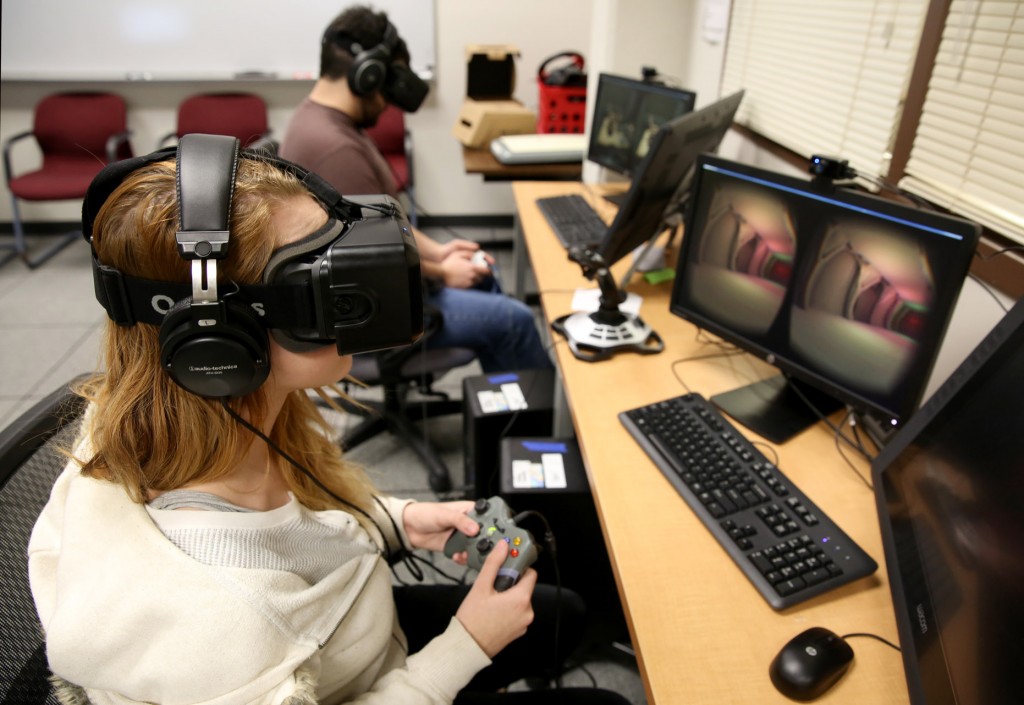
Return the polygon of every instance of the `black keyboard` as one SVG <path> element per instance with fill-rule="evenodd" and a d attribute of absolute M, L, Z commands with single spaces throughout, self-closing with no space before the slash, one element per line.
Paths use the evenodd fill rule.
<path fill-rule="evenodd" d="M 603 239 L 608 227 L 596 212 L 583 197 L 577 194 L 541 198 L 535 201 L 561 243 L 568 249 L 575 246 L 590 247 L 600 244 Z"/>
<path fill-rule="evenodd" d="M 707 399 L 692 393 L 621 413 L 618 417 L 751 582 L 774 609 L 783 609 L 875 572 L 877 564 L 732 425 Z"/>

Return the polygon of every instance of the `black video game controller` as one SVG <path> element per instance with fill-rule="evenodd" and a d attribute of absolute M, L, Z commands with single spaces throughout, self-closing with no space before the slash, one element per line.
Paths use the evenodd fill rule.
<path fill-rule="evenodd" d="M 444 548 L 444 554 L 450 558 L 457 552 L 468 551 L 468 567 L 479 570 L 498 541 L 504 540 L 509 546 L 508 554 L 498 573 L 495 583 L 495 589 L 500 592 L 512 587 L 518 580 L 526 569 L 537 560 L 538 549 L 532 535 L 515 524 L 512 511 L 501 497 L 494 497 L 487 499 L 478 499 L 468 516 L 479 523 L 480 529 L 476 536 L 470 537 L 457 530 L 450 536 Z"/>

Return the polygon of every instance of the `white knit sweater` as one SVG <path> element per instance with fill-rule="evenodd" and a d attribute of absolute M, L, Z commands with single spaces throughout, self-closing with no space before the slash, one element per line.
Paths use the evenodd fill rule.
<path fill-rule="evenodd" d="M 386 704 L 449 704 L 459 690 L 490 661 L 457 620 L 418 653 L 406 657 L 404 637 L 395 616 L 390 573 L 377 545 L 348 512 L 313 512 L 294 501 L 274 511 L 257 513 L 183 512 L 176 536 L 188 536 L 201 513 L 203 522 L 221 525 L 226 533 L 249 532 L 260 546 L 260 537 L 278 537 L 253 554 L 239 557 L 220 546 L 193 559 L 164 535 L 144 506 L 131 501 L 118 485 L 82 476 L 72 461 L 60 476 L 35 527 L 28 547 L 31 588 L 46 635 L 48 660 L 55 675 L 81 687 L 92 703 L 160 702 L 164 705 L 304 702 Z M 295 545 L 295 531 L 307 536 L 309 545 L 337 552 L 336 566 L 325 568 L 322 561 L 305 562 L 288 549 L 273 563 L 274 547 Z M 383 502 L 399 527 L 406 502 L 388 499 Z M 377 521 L 386 531 L 392 523 L 382 514 Z M 178 518 L 160 517 L 165 530 Z M 392 535 L 387 540 L 396 546 L 400 538 Z"/>

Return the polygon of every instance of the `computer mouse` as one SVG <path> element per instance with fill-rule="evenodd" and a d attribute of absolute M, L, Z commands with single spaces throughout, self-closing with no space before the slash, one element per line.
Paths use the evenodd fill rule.
<path fill-rule="evenodd" d="M 793 637 L 774 658 L 769 669 L 770 680 L 782 694 L 794 700 L 806 701 L 815 699 L 832 687 L 846 672 L 854 657 L 853 651 L 844 639 L 824 627 L 813 627 Z"/>

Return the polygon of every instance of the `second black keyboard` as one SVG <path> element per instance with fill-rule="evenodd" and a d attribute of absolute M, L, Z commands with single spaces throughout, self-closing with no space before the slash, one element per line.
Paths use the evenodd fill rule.
<path fill-rule="evenodd" d="M 621 413 L 618 417 L 751 582 L 774 609 L 783 609 L 875 572 L 877 564 L 732 425 L 708 400 L 692 393 Z"/>
<path fill-rule="evenodd" d="M 598 214 L 580 194 L 570 194 L 536 199 L 536 203 L 557 237 L 566 249 L 576 246 L 588 247 L 600 244 L 603 239 L 608 227 Z"/>

